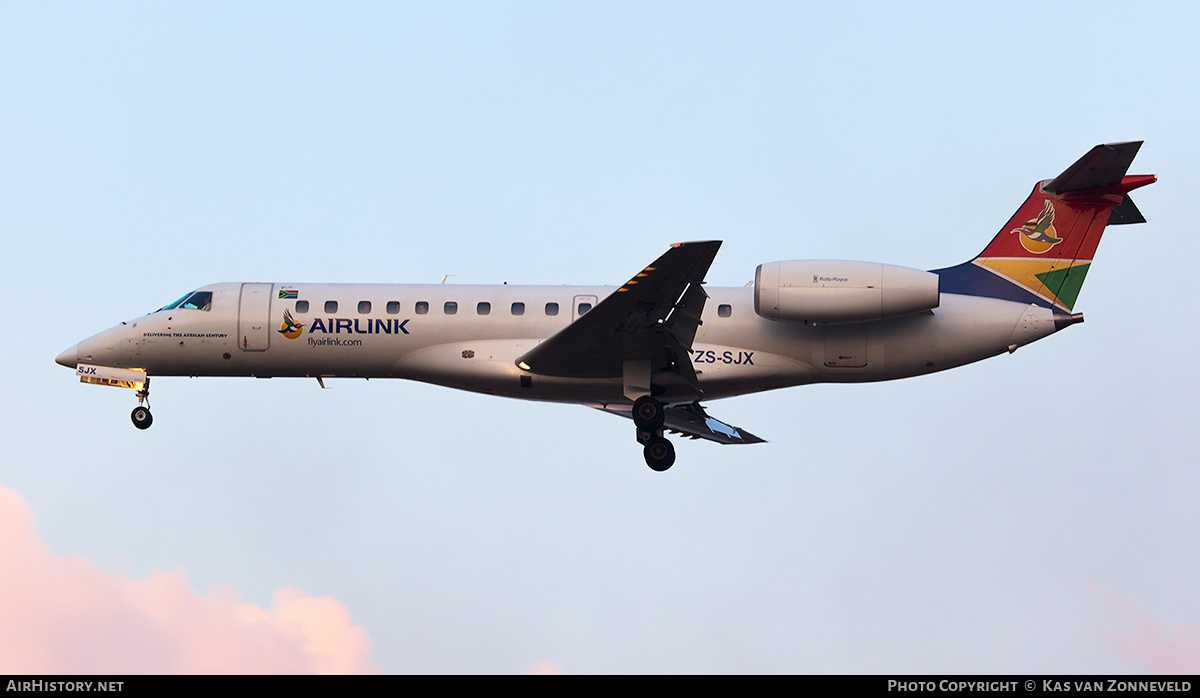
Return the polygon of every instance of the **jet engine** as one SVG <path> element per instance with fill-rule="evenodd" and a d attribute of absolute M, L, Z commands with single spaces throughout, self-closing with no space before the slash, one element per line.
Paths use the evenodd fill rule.
<path fill-rule="evenodd" d="M 800 260 L 772 262 L 760 265 L 756 270 L 754 297 L 756 313 L 770 320 L 827 324 L 839 324 L 874 321 L 933 309 L 940 305 L 940 276 L 926 271 L 877 263 L 841 261 Z"/>

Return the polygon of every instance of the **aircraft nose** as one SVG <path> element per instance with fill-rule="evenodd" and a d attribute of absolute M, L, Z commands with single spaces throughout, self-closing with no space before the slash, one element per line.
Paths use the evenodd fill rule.
<path fill-rule="evenodd" d="M 55 362 L 60 365 L 73 369 L 76 368 L 78 361 L 78 344 L 76 344 L 61 353 L 56 357 Z"/>

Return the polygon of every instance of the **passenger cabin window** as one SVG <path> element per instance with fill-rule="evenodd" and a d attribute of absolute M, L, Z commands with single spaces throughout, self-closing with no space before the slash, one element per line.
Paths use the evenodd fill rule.
<path fill-rule="evenodd" d="M 429 303 L 426 301 L 420 301 L 415 304 L 415 313 L 420 315 L 427 314 L 429 310 Z"/>
<path fill-rule="evenodd" d="M 511 306 L 511 314 L 515 316 L 520 316 L 524 314 L 525 310 L 525 304 L 522 302 L 514 302 Z"/>
<path fill-rule="evenodd" d="M 400 303 L 397 301 L 389 301 L 386 305 L 386 312 L 389 314 L 398 314 L 400 309 Z"/>
<path fill-rule="evenodd" d="M 453 301 L 447 301 L 444 305 L 444 313 L 447 315 L 455 315 L 457 312 L 457 302 Z"/>
<path fill-rule="evenodd" d="M 589 311 L 592 307 L 591 303 L 584 302 L 579 304 L 578 309 L 578 314 L 582 315 Z"/>
<path fill-rule="evenodd" d="M 559 304 L 557 303 L 551 302 L 546 304 L 545 308 L 545 312 L 547 316 L 556 316 L 559 311 Z"/>
<path fill-rule="evenodd" d="M 491 307 L 489 302 L 479 302 L 477 305 L 477 315 L 489 315 Z"/>
<path fill-rule="evenodd" d="M 732 313 L 731 305 L 727 304 L 722 304 L 718 306 L 718 317 L 730 317 Z"/>
<path fill-rule="evenodd" d="M 334 300 L 327 300 L 324 304 L 324 309 L 325 313 L 332 314 L 336 313 L 338 309 L 338 302 Z"/>
<path fill-rule="evenodd" d="M 366 300 L 361 300 L 363 301 L 359 301 L 357 308 L 359 314 L 369 314 L 371 311 L 372 305 L 370 301 Z"/>
<path fill-rule="evenodd" d="M 299 314 L 303 314 L 309 312 L 309 301 L 305 300 L 299 300 L 296 304 L 296 312 Z"/>

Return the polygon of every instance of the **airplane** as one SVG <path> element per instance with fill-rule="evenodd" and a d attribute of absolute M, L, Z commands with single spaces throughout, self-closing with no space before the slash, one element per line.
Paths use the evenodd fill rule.
<path fill-rule="evenodd" d="M 149 386 L 150 376 L 228 376 L 317 378 L 400 378 L 505 397 L 584 405 L 632 420 L 648 466 L 665 472 L 676 460 L 667 432 L 724 444 L 760 444 L 764 439 L 711 417 L 701 402 L 805 384 L 875 382 L 938 372 L 1009 352 L 1084 320 L 1073 309 L 1105 226 L 1146 222 L 1127 193 L 1156 181 L 1155 175 L 1125 175 L 1142 143 L 1138 141 L 1097 145 L 1055 179 L 1041 181 L 979 256 L 956 266 L 927 271 L 877 263 L 818 260 L 774 261 L 758 265 L 752 287 L 710 288 L 703 284 L 721 241 L 678 242 L 618 287 L 430 284 L 222 283 L 204 286 L 155 311 L 85 339 L 58 355 L 56 363 L 74 369 L 82 382 L 135 389 L 138 402 L 130 417 L 139 430 L 150 427 Z"/>

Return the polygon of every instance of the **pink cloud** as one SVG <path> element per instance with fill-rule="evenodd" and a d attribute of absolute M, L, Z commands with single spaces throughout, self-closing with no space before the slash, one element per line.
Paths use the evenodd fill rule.
<path fill-rule="evenodd" d="M 558 665 L 551 661 L 541 661 L 528 668 L 522 673 L 526 675 L 563 675 L 564 673 Z"/>
<path fill-rule="evenodd" d="M 60 557 L 52 553 L 36 533 L 33 513 L 14 491 L 0 487 L 0 673 L 39 674 L 84 673 L 378 673 L 380 668 L 368 659 L 372 643 L 362 628 L 353 624 L 346 606 L 333 597 L 311 597 L 290 586 L 274 593 L 270 610 L 242 601 L 233 588 L 220 588 L 206 595 L 189 588 L 182 570 L 153 573 L 147 580 L 105 572 L 79 556 Z"/>
<path fill-rule="evenodd" d="M 1165 674 L 1200 674 L 1200 625 L 1193 623 L 1168 624 L 1159 622 L 1152 618 L 1135 602 L 1118 596 L 1090 584 L 1088 589 L 1097 596 L 1115 617 L 1103 634 L 1109 650 L 1118 658 L 1146 672 Z"/>

